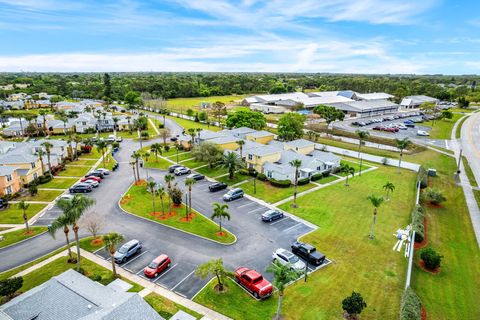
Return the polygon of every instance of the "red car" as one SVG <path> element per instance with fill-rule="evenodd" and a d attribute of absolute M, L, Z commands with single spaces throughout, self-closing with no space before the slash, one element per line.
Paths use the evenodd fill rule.
<path fill-rule="evenodd" d="M 82 182 L 84 182 L 88 180 L 92 180 L 96 181 L 100 183 L 102 180 L 101 178 L 93 176 L 87 176 L 89 177 L 85 177 L 80 180 Z"/>
<path fill-rule="evenodd" d="M 168 268 L 169 268 L 171 264 L 171 260 L 167 255 L 163 254 L 156 258 L 144 269 L 144 273 L 146 277 L 152 278 L 156 277 L 162 272 Z"/>
<path fill-rule="evenodd" d="M 270 282 L 263 278 L 263 276 L 255 270 L 244 267 L 240 267 L 235 270 L 235 278 L 236 282 L 240 284 L 250 292 L 258 299 L 262 299 L 268 297 L 272 294 L 273 288 L 272 284 Z"/>

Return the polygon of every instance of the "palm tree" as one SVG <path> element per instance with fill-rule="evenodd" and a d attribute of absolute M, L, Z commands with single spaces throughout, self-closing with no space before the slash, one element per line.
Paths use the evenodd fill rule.
<path fill-rule="evenodd" d="M 150 147 L 150 151 L 155 155 L 156 161 L 157 163 L 158 161 L 158 154 L 162 155 L 162 147 L 160 143 L 153 143 Z"/>
<path fill-rule="evenodd" d="M 43 127 L 45 135 L 49 134 L 48 133 L 48 131 L 46 117 L 49 113 L 49 111 L 44 109 L 43 109 L 39 111 L 39 115 L 42 116 L 43 122 Z"/>
<path fill-rule="evenodd" d="M 119 118 L 117 117 L 112 117 L 113 123 L 114 121 L 114 126 L 113 128 L 115 136 L 116 136 L 117 122 L 118 124 Z"/>
<path fill-rule="evenodd" d="M 39 148 L 37 152 L 38 157 L 41 165 L 41 173 L 43 177 L 44 174 L 44 166 L 43 157 L 44 153 L 42 148 Z"/>
<path fill-rule="evenodd" d="M 386 192 L 386 200 L 389 200 L 389 193 L 394 191 L 395 189 L 395 185 L 393 183 L 389 182 L 388 182 L 382 187 Z"/>
<path fill-rule="evenodd" d="M 164 207 L 164 203 L 163 198 L 165 195 L 166 194 L 163 186 L 162 186 L 157 189 L 157 193 L 160 199 L 162 208 L 162 214 L 165 213 Z"/>
<path fill-rule="evenodd" d="M 187 131 L 188 133 L 191 137 L 191 147 L 193 147 L 194 143 L 194 139 L 196 135 L 196 129 L 194 128 L 189 128 Z"/>
<path fill-rule="evenodd" d="M 273 283 L 278 290 L 279 296 L 276 314 L 275 319 L 279 320 L 281 313 L 281 308 L 284 296 L 285 289 L 287 284 L 297 279 L 299 275 L 293 270 L 289 264 L 282 265 L 277 260 L 267 268 L 267 272 L 270 272 L 274 274 L 274 278 Z"/>
<path fill-rule="evenodd" d="M 77 159 L 78 159 L 78 145 L 81 141 L 82 143 L 82 139 L 79 135 L 75 134 L 74 134 L 72 138 L 72 139 L 75 144 L 74 158 Z"/>
<path fill-rule="evenodd" d="M 124 241 L 124 237 L 120 234 L 112 232 L 107 234 L 103 236 L 103 242 L 105 245 L 105 250 L 110 254 L 112 267 L 112 271 L 114 278 L 116 275 L 116 268 L 114 256 L 117 246 Z"/>
<path fill-rule="evenodd" d="M 376 221 L 377 208 L 384 202 L 384 198 L 380 196 L 371 195 L 366 198 L 371 201 L 372 206 L 374 206 L 373 217 L 372 227 L 371 228 L 370 239 L 374 239 L 374 228 Z"/>
<path fill-rule="evenodd" d="M 350 175 L 354 176 L 355 170 L 355 168 L 347 164 L 343 163 L 342 162 L 340 170 L 346 174 L 345 186 L 349 186 L 348 182 L 349 176 Z"/>
<path fill-rule="evenodd" d="M 152 180 L 147 182 L 147 188 L 151 193 L 152 198 L 152 202 L 153 214 L 155 214 L 155 200 L 156 188 L 157 184 L 156 182 Z"/>
<path fill-rule="evenodd" d="M 53 146 L 54 145 L 47 141 L 46 141 L 41 144 L 45 149 L 46 155 L 47 153 L 47 158 L 49 170 L 50 175 L 52 175 L 51 158 L 51 148 L 53 148 Z"/>
<path fill-rule="evenodd" d="M 67 148 L 68 158 L 73 159 L 73 155 L 72 144 L 73 138 L 71 134 L 70 133 L 66 139 L 67 144 Z"/>
<path fill-rule="evenodd" d="M 175 176 L 171 174 L 168 174 L 164 176 L 164 179 L 167 184 L 168 193 L 169 197 L 169 209 L 168 213 L 172 212 L 171 211 L 171 201 L 172 203 L 171 195 L 172 183 L 175 179 Z"/>
<path fill-rule="evenodd" d="M 132 117 L 130 116 L 128 116 L 126 117 L 127 121 L 130 134 L 132 132 L 131 123 L 131 119 Z"/>
<path fill-rule="evenodd" d="M 211 217 L 212 220 L 218 218 L 219 222 L 219 231 L 221 234 L 222 230 L 222 223 L 221 225 L 222 218 L 227 218 L 225 219 L 230 220 L 230 215 L 226 210 L 229 208 L 228 205 L 224 204 L 223 205 L 217 202 L 212 203 L 214 211 Z"/>
<path fill-rule="evenodd" d="M 397 147 L 400 151 L 400 157 L 399 161 L 398 170 L 400 173 L 401 164 L 403 156 L 403 153 L 404 149 L 408 148 L 412 143 L 408 138 L 403 138 L 405 139 L 396 139 L 394 140 L 397 146 Z"/>
<path fill-rule="evenodd" d="M 297 196 L 297 190 L 299 171 L 300 166 L 301 168 L 302 162 L 302 161 L 298 159 L 295 159 L 289 162 L 289 164 L 295 169 L 294 186 L 294 197 L 292 205 L 292 207 L 296 208 L 297 206 L 296 200 Z"/>
<path fill-rule="evenodd" d="M 197 137 L 198 137 L 198 141 L 200 141 L 200 132 L 204 130 L 201 128 L 196 128 L 195 131 L 196 129 Z"/>
<path fill-rule="evenodd" d="M 244 166 L 244 164 L 236 153 L 232 152 L 227 152 L 227 153 L 223 155 L 223 161 L 222 159 L 223 167 L 224 167 L 228 169 L 229 175 L 229 179 L 232 180 L 234 179 L 234 175 L 236 170 Z"/>
<path fill-rule="evenodd" d="M 68 236 L 69 232 L 69 228 L 70 222 L 68 219 L 68 217 L 64 215 L 61 215 L 55 219 L 50 225 L 48 228 L 48 231 L 53 238 L 55 239 L 55 234 L 58 229 L 63 228 L 63 231 L 65 235 L 67 245 L 67 249 L 69 258 L 69 261 L 73 261 L 73 258 L 71 250 L 70 241 Z"/>
<path fill-rule="evenodd" d="M 94 199 L 80 195 L 75 195 L 71 200 L 62 199 L 57 202 L 57 206 L 63 211 L 63 215 L 65 215 L 74 232 L 77 249 L 77 271 L 81 270 L 80 269 L 80 244 L 78 235 L 79 227 L 77 223 L 87 209 L 95 203 Z"/>
<path fill-rule="evenodd" d="M 26 213 L 30 205 L 23 200 L 18 203 L 18 208 L 23 211 L 23 217 L 26 228 L 26 232 L 29 233 L 30 229 L 29 231 L 28 217 Z"/>
<path fill-rule="evenodd" d="M 236 142 L 239 147 L 240 155 L 241 160 L 243 160 L 243 145 L 245 145 L 245 141 L 243 140 L 240 140 L 236 141 Z"/>
<path fill-rule="evenodd" d="M 135 181 L 139 181 L 140 180 L 139 169 L 139 160 L 141 157 L 141 153 L 138 151 L 134 151 L 131 156 L 134 160 L 136 170 L 137 174 L 137 180 Z"/>
<path fill-rule="evenodd" d="M 360 157 L 360 152 L 361 146 L 365 144 L 364 140 L 370 136 L 370 133 L 368 131 L 360 130 L 356 130 L 356 133 L 359 139 L 358 156 L 358 160 Z"/>
<path fill-rule="evenodd" d="M 24 134 L 23 124 L 22 119 L 23 119 L 23 115 L 19 113 L 17 116 L 19 119 L 21 131 L 21 136 L 25 135 Z"/>
<path fill-rule="evenodd" d="M 96 144 L 97 149 L 102 155 L 102 160 L 104 168 L 106 167 L 105 158 L 105 151 L 107 147 L 107 142 L 103 140 L 99 140 Z"/>
<path fill-rule="evenodd" d="M 188 213 L 191 213 L 192 207 L 191 208 L 192 199 L 192 195 L 191 197 L 192 191 L 192 186 L 197 182 L 195 179 L 191 178 L 187 178 L 186 180 L 185 178 L 185 186 L 189 187 L 188 188 L 189 196 L 189 209 L 186 211 L 188 212 L 186 218 L 188 222 Z"/>
<path fill-rule="evenodd" d="M 135 161 L 131 161 L 129 164 L 132 166 L 134 178 L 134 183 L 138 181 L 137 178 L 135 168 Z"/>

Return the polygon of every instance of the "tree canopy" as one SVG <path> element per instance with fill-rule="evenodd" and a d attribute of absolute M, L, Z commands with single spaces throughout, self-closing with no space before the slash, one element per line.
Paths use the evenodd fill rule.
<path fill-rule="evenodd" d="M 297 139 L 303 137 L 303 132 L 305 117 L 304 115 L 296 113 L 287 113 L 280 118 L 278 124 L 278 131 L 279 137 L 284 140 L 289 141 Z"/>
<path fill-rule="evenodd" d="M 256 130 L 260 130 L 266 127 L 266 118 L 262 113 L 254 111 L 246 110 L 241 110 L 234 113 L 228 114 L 226 121 L 226 127 L 231 128 L 248 127 Z"/>

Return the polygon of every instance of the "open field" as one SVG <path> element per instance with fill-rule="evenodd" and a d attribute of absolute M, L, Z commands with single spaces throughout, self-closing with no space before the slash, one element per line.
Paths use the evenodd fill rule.
<path fill-rule="evenodd" d="M 8 208 L 0 210 L 0 224 L 19 224 L 23 223 L 23 210 L 18 209 L 18 204 L 9 204 Z M 34 216 L 44 208 L 47 204 L 30 204 L 29 208 L 26 211 L 27 215 L 29 219 Z"/>
<path fill-rule="evenodd" d="M 203 316 L 181 305 L 177 304 L 170 300 L 162 296 L 155 293 L 151 293 L 144 297 L 145 301 L 153 308 L 163 317 L 166 319 L 170 319 L 174 314 L 181 310 L 193 316 L 197 319 L 203 318 L 201 317 Z"/>
<path fill-rule="evenodd" d="M 200 128 L 204 130 L 217 131 L 223 130 L 221 128 L 214 126 L 209 125 L 202 123 L 189 120 L 181 118 L 179 118 L 171 116 L 166 116 L 166 117 L 171 119 L 178 123 L 181 127 L 182 126 L 187 132 L 189 128 Z"/>
<path fill-rule="evenodd" d="M 26 230 L 27 229 L 23 229 L 17 230 L 2 234 L 4 238 L 4 240 L 0 241 L 0 248 L 5 247 L 10 245 L 27 239 L 47 231 L 47 227 L 30 227 L 30 231 L 27 235 Z"/>
<path fill-rule="evenodd" d="M 201 107 L 202 102 L 211 103 L 218 101 L 225 103 L 227 105 L 236 105 L 239 103 L 235 101 L 240 101 L 248 95 L 229 95 L 225 96 L 218 96 L 202 97 L 182 98 L 178 98 L 170 99 L 166 101 L 167 109 L 170 111 L 177 112 L 185 114 L 187 109 L 191 109 L 195 111 L 201 111 L 200 105 Z"/>
<path fill-rule="evenodd" d="M 450 139 L 452 129 L 456 121 L 462 117 L 464 116 L 462 114 L 454 113 L 452 119 L 443 119 L 435 121 L 435 123 L 433 126 L 431 121 L 422 123 L 422 125 L 432 127 L 432 130 L 428 133 L 430 133 L 430 137 L 428 138 L 435 139 Z"/>

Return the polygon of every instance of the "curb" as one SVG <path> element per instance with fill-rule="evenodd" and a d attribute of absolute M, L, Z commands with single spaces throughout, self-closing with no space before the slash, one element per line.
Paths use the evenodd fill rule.
<path fill-rule="evenodd" d="M 13 243 L 4 247 L 1 247 L 0 249 L 0 253 L 3 250 L 16 245 L 23 243 L 23 242 L 31 240 L 35 238 L 48 232 L 49 231 L 44 231 L 32 237 L 28 238 L 25 239 L 18 242 Z"/>

